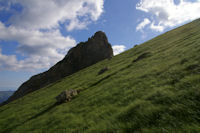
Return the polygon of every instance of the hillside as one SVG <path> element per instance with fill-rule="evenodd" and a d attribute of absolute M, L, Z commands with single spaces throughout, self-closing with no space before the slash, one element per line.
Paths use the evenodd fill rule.
<path fill-rule="evenodd" d="M 0 103 L 1 103 L 8 99 L 14 92 L 15 91 L 0 91 Z"/>
<path fill-rule="evenodd" d="M 63 78 L 72 74 L 82 69 L 92 65 L 102 60 L 109 58 L 113 56 L 113 51 L 111 46 L 107 39 L 107 38 L 104 32 L 100 31 L 98 31 L 90 38 L 85 42 L 81 42 L 74 47 L 70 49 L 64 59 L 60 61 L 49 69 L 49 70 L 39 74 L 33 76 L 28 80 L 22 84 L 12 96 L 5 102 L 2 104 L 6 104 L 12 101 L 22 97 L 28 94 L 52 83 Z"/>
<path fill-rule="evenodd" d="M 86 132 L 90 133 L 105 132 L 131 132 L 153 133 L 160 132 L 173 132 L 177 133 L 190 132 L 200 132 L 200 53 L 200 20 L 197 20 L 168 32 L 153 39 L 143 44 L 137 46 L 121 54 L 114 57 L 110 60 L 106 59 L 94 65 L 84 69 L 52 84 L 41 89 L 33 92 L 4 106 L 0 107 L 0 132 L 16 132 L 20 133 L 35 132 L 33 133 L 42 132 L 55 133 Z M 55 97 L 61 92 L 67 89 L 84 89 L 79 95 L 70 102 L 58 105 L 55 104 Z M 103 67 L 108 67 L 109 70 L 100 75 L 97 74 Z"/>

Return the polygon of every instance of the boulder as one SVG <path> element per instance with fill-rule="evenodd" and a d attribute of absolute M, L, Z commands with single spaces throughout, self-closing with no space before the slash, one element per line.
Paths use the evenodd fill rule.
<path fill-rule="evenodd" d="M 79 92 L 76 90 L 66 90 L 62 92 L 56 97 L 57 103 L 62 103 L 67 102 L 72 100 L 72 98 L 73 98 L 77 95 L 78 95 Z"/>

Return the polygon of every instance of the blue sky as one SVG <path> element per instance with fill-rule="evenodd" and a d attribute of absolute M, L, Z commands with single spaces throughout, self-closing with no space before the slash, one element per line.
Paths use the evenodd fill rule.
<path fill-rule="evenodd" d="M 119 54 L 125 50 L 132 48 L 136 44 L 140 44 L 156 36 L 176 27 L 196 19 L 200 17 L 200 0 L 128 0 L 124 1 L 120 0 L 41 0 L 0 0 L 0 90 L 4 90 L 17 89 L 23 82 L 27 80 L 33 75 L 46 70 L 64 57 L 68 50 L 79 42 L 85 41 L 97 31 L 101 30 L 105 32 L 110 43 L 112 44 L 115 54 Z"/>

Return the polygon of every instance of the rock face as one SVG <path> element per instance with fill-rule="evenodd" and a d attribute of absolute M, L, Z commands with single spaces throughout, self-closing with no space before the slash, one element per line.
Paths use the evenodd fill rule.
<path fill-rule="evenodd" d="M 56 97 L 57 103 L 62 103 L 67 102 L 72 100 L 72 98 L 73 98 L 77 95 L 78 95 L 79 92 L 76 90 L 67 90 L 62 92 Z"/>
<path fill-rule="evenodd" d="M 98 31 L 92 37 L 87 40 L 89 41 L 79 43 L 77 46 L 70 49 L 64 59 L 60 61 L 52 67 L 47 71 L 34 76 L 20 86 L 16 92 L 3 104 L 5 104 L 21 97 L 29 93 L 39 89 L 62 78 L 70 75 L 80 70 L 96 63 L 104 59 L 109 58 L 113 55 L 113 51 L 111 46 L 107 39 L 107 38 L 104 32 Z"/>

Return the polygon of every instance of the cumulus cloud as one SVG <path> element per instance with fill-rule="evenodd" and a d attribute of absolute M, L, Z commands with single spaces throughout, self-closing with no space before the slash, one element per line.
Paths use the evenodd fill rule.
<path fill-rule="evenodd" d="M 17 28 L 13 26 L 6 27 L 3 23 L 0 22 L 0 38 L 1 40 L 10 41 L 16 41 L 19 43 L 18 50 L 21 54 L 33 55 L 48 56 L 52 56 L 61 57 L 61 55 L 59 55 L 59 51 L 63 49 L 68 49 L 73 46 L 75 45 L 75 40 L 70 37 L 67 36 L 67 37 L 62 36 L 58 30 L 53 30 L 45 32 L 42 32 L 38 30 L 29 30 L 18 28 Z"/>
<path fill-rule="evenodd" d="M 22 59 L 20 59 L 15 55 L 8 55 L 2 54 L 2 49 L 0 49 L 0 70 L 12 70 L 16 71 L 21 70 L 32 70 L 36 69 L 47 68 L 54 64 L 63 58 L 67 52 L 71 47 L 75 46 L 76 42 L 72 37 L 68 36 L 63 36 L 60 32 L 60 25 L 63 24 L 67 31 L 71 31 L 77 29 L 82 29 L 86 28 L 91 23 L 98 20 L 98 19 L 103 12 L 103 8 L 104 0 L 7 0 L 5 4 L 0 4 L 0 10 L 8 11 L 9 13 L 12 12 L 11 17 L 5 22 L 0 22 L 0 41 L 13 41 L 18 44 L 17 48 L 15 52 L 25 57 Z M 19 9 L 17 10 L 13 9 L 13 5 L 18 5 Z"/>
<path fill-rule="evenodd" d="M 6 55 L 2 54 L 2 50 L 0 48 L 0 71 L 5 70 L 16 71 L 20 70 L 33 71 L 37 69 L 40 69 L 49 67 L 51 65 L 50 63 L 52 59 L 47 57 L 33 56 L 30 57 L 25 59 L 26 60 L 17 60 L 17 59 L 16 55 Z M 55 60 L 54 58 L 53 60 Z"/>
<path fill-rule="evenodd" d="M 114 55 L 116 55 L 121 53 L 126 50 L 124 49 L 127 48 L 123 45 L 114 45 L 113 47 L 112 45 Z"/>
<path fill-rule="evenodd" d="M 11 56 L 1 55 L 2 58 L 1 63 L 5 63 L 5 65 L 0 65 L 6 69 L 11 70 L 24 70 L 24 66 L 25 67 L 27 71 L 29 67 L 30 71 L 34 69 L 47 68 L 63 58 L 66 53 L 68 49 L 75 45 L 76 41 L 72 38 L 70 37 L 66 37 L 62 36 L 58 30 L 54 30 L 45 32 L 41 32 L 38 30 L 29 30 L 17 28 L 13 26 L 6 27 L 3 23 L 0 22 L 0 40 L 9 41 L 15 41 L 19 43 L 18 47 L 17 48 L 17 52 L 22 55 L 28 57 L 24 60 L 17 60 L 16 56 Z M 9 59 L 10 64 L 6 64 Z M 66 52 L 64 53 L 61 51 L 65 50 Z"/>
<path fill-rule="evenodd" d="M 46 29 L 58 27 L 60 22 L 61 23 L 66 24 L 67 29 L 69 30 L 85 28 L 89 22 L 94 21 L 95 21 L 99 18 L 103 11 L 103 4 L 104 4 L 103 0 L 11 0 L 13 4 L 18 4 L 22 5 L 23 10 L 19 13 L 17 13 L 11 17 L 10 22 L 10 23 L 16 27 L 22 27 L 34 29 Z"/>
<path fill-rule="evenodd" d="M 138 25 L 136 28 L 137 31 L 141 30 L 147 25 L 151 22 L 150 21 L 148 18 L 146 18 L 139 24 Z"/>
<path fill-rule="evenodd" d="M 150 15 L 151 20 L 150 18 L 151 23 L 149 27 L 151 29 L 156 31 L 161 32 L 167 28 L 169 27 L 173 27 L 198 18 L 200 17 L 199 11 L 200 13 L 200 1 L 198 0 L 192 2 L 187 0 L 179 0 L 179 2 L 175 2 L 174 0 L 142 0 L 136 5 L 136 9 L 144 12 Z M 140 28 L 142 29 L 146 26 L 142 27 Z"/>

